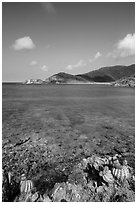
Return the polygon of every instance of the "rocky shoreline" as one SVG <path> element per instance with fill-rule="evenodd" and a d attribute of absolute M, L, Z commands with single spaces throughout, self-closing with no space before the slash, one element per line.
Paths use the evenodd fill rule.
<path fill-rule="evenodd" d="M 117 84 L 116 86 L 126 84 L 124 83 L 119 83 L 120 80 L 124 78 L 129 78 L 135 75 L 135 64 L 131 64 L 133 65 L 125 66 L 119 65 L 107 67 L 103 67 L 99 69 L 91 71 L 87 73 L 79 74 L 75 75 L 66 73 L 64 72 L 60 72 L 49 77 L 43 80 L 39 79 L 29 79 L 22 83 L 25 84 L 29 85 L 38 84 L 86 84 L 90 83 L 92 84 L 96 83 L 103 84 L 112 83 L 113 85 L 113 82 Z"/>
<path fill-rule="evenodd" d="M 119 80 L 112 82 L 103 82 L 81 81 L 75 80 L 64 82 L 59 79 L 57 79 L 51 80 L 53 79 L 47 80 L 33 79 L 29 79 L 24 82 L 23 83 L 23 84 L 28 85 L 38 85 L 51 84 L 55 84 L 60 85 L 58 84 L 64 85 L 69 84 L 73 85 L 74 84 L 93 84 L 106 85 L 115 86 L 130 87 L 135 87 L 135 77 L 126 77 L 128 78 L 123 78 Z"/>
<path fill-rule="evenodd" d="M 112 86 L 116 86 L 129 87 L 135 87 L 135 76 L 133 77 L 123 78 L 119 80 L 118 80 L 115 82 L 111 83 Z"/>
<path fill-rule="evenodd" d="M 129 154 L 123 153 L 124 154 L 107 155 L 101 156 L 96 154 L 92 154 L 86 157 L 84 155 L 78 158 L 65 158 L 64 155 L 56 156 L 51 152 L 47 144 L 43 139 L 37 138 L 34 141 L 30 138 L 26 138 L 14 144 L 10 144 L 8 140 L 3 143 L 3 173 L 2 196 L 3 202 L 88 202 L 86 201 L 95 202 L 116 202 L 120 201 L 124 202 L 135 201 L 135 172 L 134 167 L 129 166 L 126 159 Z"/>

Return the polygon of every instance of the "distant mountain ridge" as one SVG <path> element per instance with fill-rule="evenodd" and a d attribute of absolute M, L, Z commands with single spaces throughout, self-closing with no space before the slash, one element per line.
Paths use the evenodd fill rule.
<path fill-rule="evenodd" d="M 52 76 L 45 80 L 48 82 L 48 81 L 52 83 L 56 82 L 65 83 L 73 81 L 81 81 L 86 82 L 86 80 L 80 76 L 73 75 L 63 72 L 61 72 Z"/>
<path fill-rule="evenodd" d="M 90 81 L 101 82 L 110 82 L 115 81 L 124 77 L 129 77 L 135 74 L 135 64 L 131 64 L 133 65 L 126 66 L 122 66 L 118 65 L 116 66 L 104 67 L 97 70 L 92 71 L 84 74 L 77 75 L 77 76 L 81 76 L 81 77 L 86 79 Z"/>
<path fill-rule="evenodd" d="M 84 83 L 99 82 L 103 83 L 104 82 L 114 82 L 122 78 L 130 77 L 135 76 L 135 64 L 131 64 L 133 65 L 125 66 L 120 65 L 114 66 L 104 67 L 97 70 L 92 71 L 87 73 L 75 75 L 70 74 L 63 72 L 62 72 L 55 74 L 48 78 L 44 80 L 38 79 L 32 79 L 26 80 L 25 84 L 57 84 L 76 83 Z"/>

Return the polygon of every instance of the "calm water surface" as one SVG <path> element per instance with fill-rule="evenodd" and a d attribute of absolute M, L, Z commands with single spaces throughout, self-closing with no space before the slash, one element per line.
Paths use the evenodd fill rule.
<path fill-rule="evenodd" d="M 79 131 L 79 134 L 85 134 L 89 137 L 99 137 L 103 131 L 111 130 L 111 134 L 118 135 L 119 137 L 124 136 L 134 135 L 135 131 L 135 88 L 113 87 L 106 85 L 33 85 L 3 84 L 2 98 L 3 102 L 2 106 L 3 110 L 3 137 L 8 137 L 9 134 L 15 135 L 17 131 L 19 135 L 26 132 L 30 133 L 32 131 L 38 132 L 43 130 L 45 134 L 57 135 L 69 131 Z M 49 130 L 53 132 L 49 134 Z"/>
<path fill-rule="evenodd" d="M 108 108 L 111 113 L 111 108 L 117 112 L 117 113 L 121 112 L 129 114 L 134 114 L 135 102 L 135 88 L 116 87 L 112 87 L 107 85 L 50 85 L 52 86 L 46 85 L 28 85 L 4 84 L 2 93 L 3 97 L 3 107 L 8 103 L 14 103 L 18 102 L 27 103 L 44 103 L 45 105 L 62 106 L 75 106 L 88 108 L 93 110 L 91 111 L 98 111 L 98 110 L 102 111 Z"/>

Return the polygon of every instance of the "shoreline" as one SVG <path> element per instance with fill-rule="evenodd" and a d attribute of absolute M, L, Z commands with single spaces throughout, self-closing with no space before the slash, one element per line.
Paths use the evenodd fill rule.
<path fill-rule="evenodd" d="M 95 84 L 100 85 L 111 85 L 111 82 L 105 82 L 107 83 L 103 82 L 93 82 L 89 83 L 91 82 L 87 83 L 40 83 L 42 84 L 34 83 L 30 83 L 16 82 L 11 82 L 13 83 L 9 82 L 2 82 L 2 84 L 15 84 L 30 85 L 89 85 L 87 84 L 91 85 L 91 84 L 95 85 L 93 84 L 97 85 Z"/>
<path fill-rule="evenodd" d="M 10 83 L 12 82 L 2 82 L 2 85 L 9 85 L 7 84 L 16 85 L 37 85 L 35 86 L 40 85 L 40 86 L 53 85 L 106 85 L 116 87 L 134 87 L 132 88 L 136 87 L 134 85 L 122 84 L 114 82 L 97 82 L 81 83 L 31 83 L 15 82 Z"/>

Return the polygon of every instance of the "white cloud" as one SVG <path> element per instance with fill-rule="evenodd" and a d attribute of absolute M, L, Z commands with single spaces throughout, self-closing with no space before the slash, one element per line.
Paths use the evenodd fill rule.
<path fill-rule="evenodd" d="M 71 70 L 74 68 L 83 67 L 81 66 L 86 66 L 86 62 L 85 64 L 84 60 L 81 60 L 76 63 L 77 64 L 72 65 L 68 65 L 66 68 L 66 69 Z"/>
<path fill-rule="evenodd" d="M 66 68 L 66 69 L 71 70 L 73 69 L 73 65 L 68 65 Z"/>
<path fill-rule="evenodd" d="M 126 57 L 131 56 L 135 54 L 135 34 L 131 35 L 133 34 L 127 34 L 126 37 L 118 42 L 116 47 L 118 47 L 116 48 L 120 51 L 119 55 L 120 53 L 120 57 Z"/>
<path fill-rule="evenodd" d="M 115 49 L 111 52 L 110 52 L 105 56 L 108 57 L 119 58 L 123 58 L 131 56 L 134 56 L 135 54 L 135 34 L 131 35 L 133 34 L 127 34 L 123 39 L 118 41 L 119 42 L 115 44 Z"/>
<path fill-rule="evenodd" d="M 48 71 L 48 67 L 45 65 L 44 65 L 40 68 L 44 71 Z"/>
<path fill-rule="evenodd" d="M 98 51 L 92 59 L 89 59 L 90 64 L 91 63 L 101 57 L 103 55 L 99 52 Z"/>
<path fill-rule="evenodd" d="M 80 60 L 76 65 L 75 63 L 74 67 L 78 67 L 85 66 L 87 64 L 83 61 L 85 60 Z"/>
<path fill-rule="evenodd" d="M 97 52 L 94 58 L 97 59 L 103 55 L 99 52 Z"/>
<path fill-rule="evenodd" d="M 32 66 L 37 64 L 37 61 L 34 60 L 30 62 L 30 66 L 31 64 Z"/>
<path fill-rule="evenodd" d="M 106 57 L 109 57 L 107 58 L 111 57 L 117 59 L 115 58 L 119 58 L 120 54 L 120 52 L 116 49 L 114 50 L 113 51 L 106 54 Z"/>
<path fill-rule="evenodd" d="M 35 45 L 32 40 L 29 36 L 25 36 L 25 37 L 17 39 L 18 40 L 15 40 L 14 44 L 12 46 L 14 50 L 20 50 L 27 49 L 28 50 L 36 48 L 35 47 Z"/>
<path fill-rule="evenodd" d="M 54 4 L 51 2 L 42 2 L 41 4 L 44 9 L 45 10 L 50 14 L 51 13 L 52 14 L 56 14 L 56 10 Z"/>

